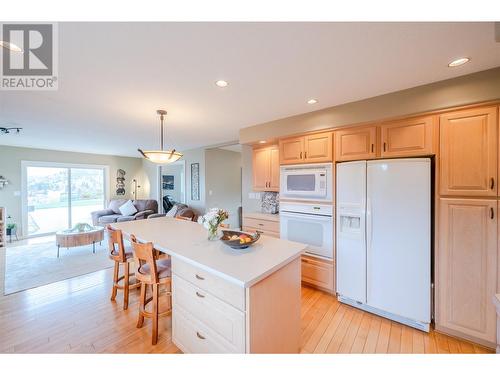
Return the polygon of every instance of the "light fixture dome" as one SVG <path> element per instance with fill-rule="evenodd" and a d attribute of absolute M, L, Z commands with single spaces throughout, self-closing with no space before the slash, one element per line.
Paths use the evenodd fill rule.
<path fill-rule="evenodd" d="M 172 163 L 180 159 L 183 155 L 182 153 L 178 152 L 174 149 L 170 150 L 164 150 L 163 140 L 164 138 L 164 117 L 168 112 L 164 110 L 157 110 L 157 112 L 160 116 L 160 150 L 144 150 L 138 149 L 138 150 L 144 158 L 154 163 L 163 164 Z"/>

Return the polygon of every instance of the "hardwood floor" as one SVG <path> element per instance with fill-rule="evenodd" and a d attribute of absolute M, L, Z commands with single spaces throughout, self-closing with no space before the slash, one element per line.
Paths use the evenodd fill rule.
<path fill-rule="evenodd" d="M 160 334 L 157 346 L 151 346 L 151 323 L 148 319 L 142 329 L 136 329 L 138 291 L 131 292 L 129 309 L 123 312 L 120 293 L 115 303 L 110 301 L 112 273 L 108 269 L 0 298 L 0 352 L 7 353 L 178 353 L 178 349 L 171 341 L 171 318 L 160 319 L 159 329 Z M 428 334 L 339 303 L 333 296 L 303 286 L 301 311 L 302 353 L 490 353 L 488 349 L 434 332 Z"/>

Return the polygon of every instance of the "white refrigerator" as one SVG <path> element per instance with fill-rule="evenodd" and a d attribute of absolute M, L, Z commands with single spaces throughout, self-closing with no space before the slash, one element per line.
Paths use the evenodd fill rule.
<path fill-rule="evenodd" d="M 336 249 L 337 273 L 337 293 L 340 301 L 428 332 L 431 318 L 431 160 L 425 158 L 349 162 L 337 164 L 337 183 L 336 196 L 337 218 L 336 223 L 337 245 Z"/>

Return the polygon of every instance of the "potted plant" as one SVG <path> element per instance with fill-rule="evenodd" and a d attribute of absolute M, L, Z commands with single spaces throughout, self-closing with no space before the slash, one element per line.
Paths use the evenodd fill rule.
<path fill-rule="evenodd" d="M 212 208 L 205 215 L 201 217 L 200 221 L 208 231 L 208 239 L 213 240 L 217 239 L 217 231 L 219 226 L 224 220 L 228 219 L 229 215 L 228 212 L 222 209 Z"/>

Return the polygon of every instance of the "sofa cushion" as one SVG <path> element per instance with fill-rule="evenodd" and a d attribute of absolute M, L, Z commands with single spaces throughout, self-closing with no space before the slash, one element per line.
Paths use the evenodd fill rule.
<path fill-rule="evenodd" d="M 112 223 L 117 222 L 117 219 L 123 216 L 118 214 L 114 214 L 112 215 L 105 215 L 98 218 L 98 222 L 102 224 Z"/>
<path fill-rule="evenodd" d="M 152 199 L 145 199 L 141 200 L 134 200 L 133 203 L 139 212 L 142 211 L 149 210 L 153 210 L 155 213 L 158 212 L 158 204 L 156 200 Z"/>
<path fill-rule="evenodd" d="M 138 212 L 137 208 L 134 205 L 131 200 L 129 200 L 126 202 L 121 206 L 119 208 L 120 213 L 125 216 L 131 216 Z"/>
<path fill-rule="evenodd" d="M 121 214 L 120 210 L 119 209 L 123 204 L 127 202 L 127 199 L 115 199 L 110 201 L 108 208 L 112 210 L 116 214 Z"/>
<path fill-rule="evenodd" d="M 117 218 L 117 222 L 120 222 L 131 221 L 135 220 L 135 216 L 120 216 Z"/>

